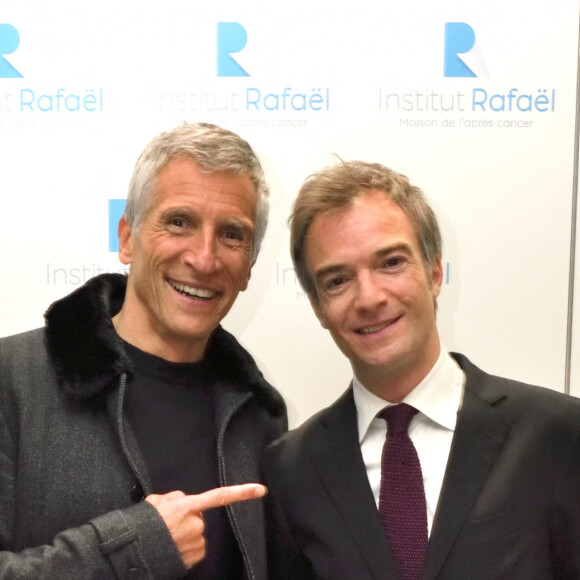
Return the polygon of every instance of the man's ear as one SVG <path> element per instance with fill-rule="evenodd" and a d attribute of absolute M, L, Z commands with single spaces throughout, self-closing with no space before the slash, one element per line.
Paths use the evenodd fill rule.
<path fill-rule="evenodd" d="M 251 277 L 251 272 L 256 260 L 253 260 L 249 265 L 246 279 L 242 286 L 240 291 L 244 291 L 247 289 L 249 281 Z"/>
<path fill-rule="evenodd" d="M 443 281 L 443 271 L 441 259 L 441 256 L 437 256 L 431 268 L 431 291 L 434 300 L 439 296 L 441 289 Z"/>
<path fill-rule="evenodd" d="M 318 297 L 314 297 L 309 294 L 308 297 L 313 310 L 321 325 L 324 329 L 328 328 L 325 318 L 324 314 L 321 309 Z"/>
<path fill-rule="evenodd" d="M 125 215 L 122 215 L 119 221 L 118 228 L 119 251 L 118 253 L 120 261 L 127 266 L 131 263 L 132 259 L 133 239 L 131 233 L 131 228 L 126 219 Z"/>

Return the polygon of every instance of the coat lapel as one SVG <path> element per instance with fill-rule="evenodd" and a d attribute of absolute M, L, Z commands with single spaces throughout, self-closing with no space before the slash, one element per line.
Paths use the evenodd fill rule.
<path fill-rule="evenodd" d="M 511 427 L 494 407 L 497 402 L 505 397 L 505 393 L 497 392 L 492 385 L 488 384 L 487 375 L 462 358 L 459 362 L 466 374 L 466 385 L 464 397 L 459 415 L 442 489 L 439 500 L 429 544 L 429 549 L 423 579 L 435 578 L 467 520 L 478 497 L 498 457 Z"/>
<path fill-rule="evenodd" d="M 372 492 L 368 480 L 358 441 L 358 432 L 355 406 L 351 388 L 320 418 L 320 428 L 311 442 L 311 448 L 314 463 L 323 481 L 325 488 L 367 564 L 372 578 L 378 579 L 397 579 L 394 562 L 386 541 Z"/>

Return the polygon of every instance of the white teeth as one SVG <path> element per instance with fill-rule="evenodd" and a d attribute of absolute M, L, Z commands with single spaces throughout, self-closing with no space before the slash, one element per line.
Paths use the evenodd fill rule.
<path fill-rule="evenodd" d="M 180 292 L 194 297 L 200 298 L 207 299 L 211 298 L 214 294 L 214 292 L 208 290 L 191 287 L 184 284 L 178 283 L 172 281 L 170 282 L 171 286 Z"/>
<path fill-rule="evenodd" d="M 382 329 L 386 327 L 386 325 L 378 325 L 380 326 L 367 327 L 357 330 L 357 333 L 362 334 L 369 334 L 377 332 Z"/>

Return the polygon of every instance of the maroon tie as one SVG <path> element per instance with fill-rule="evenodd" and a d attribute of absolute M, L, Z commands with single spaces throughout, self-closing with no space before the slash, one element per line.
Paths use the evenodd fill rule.
<path fill-rule="evenodd" d="M 403 580 L 416 580 L 421 577 L 427 549 L 428 533 L 426 503 L 420 462 L 415 448 L 407 432 L 412 417 L 419 411 L 405 403 L 388 407 L 377 415 L 387 421 L 387 439 L 383 448 L 381 470 L 381 483 L 379 503 L 379 513 L 390 546 Z"/>

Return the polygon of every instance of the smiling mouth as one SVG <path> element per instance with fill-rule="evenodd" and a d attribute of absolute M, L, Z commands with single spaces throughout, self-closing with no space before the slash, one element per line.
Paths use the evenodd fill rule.
<path fill-rule="evenodd" d="M 168 281 L 172 288 L 173 288 L 180 293 L 185 296 L 191 297 L 204 300 L 208 300 L 212 298 L 216 293 L 212 291 L 204 289 L 197 288 L 169 280 Z"/>
<path fill-rule="evenodd" d="M 398 321 L 400 317 L 391 320 L 383 323 L 372 326 L 362 327 L 354 331 L 360 335 L 365 335 L 377 333 Z"/>

